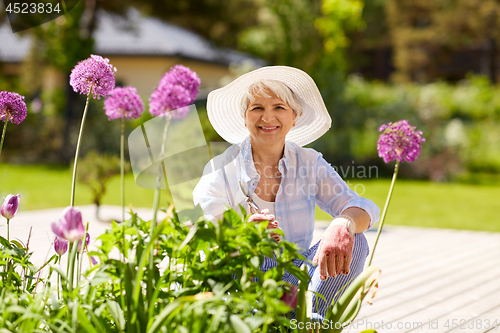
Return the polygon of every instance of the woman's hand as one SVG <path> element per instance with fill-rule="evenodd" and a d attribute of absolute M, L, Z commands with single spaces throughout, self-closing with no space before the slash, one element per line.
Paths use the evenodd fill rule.
<path fill-rule="evenodd" d="M 248 218 L 248 222 L 256 222 L 269 221 L 269 223 L 267 227 L 267 229 L 277 229 L 278 227 L 278 223 L 275 219 L 275 215 L 269 214 L 269 209 L 265 209 L 258 213 L 253 214 Z M 272 238 L 276 240 L 278 243 L 281 239 L 280 235 L 275 233 L 271 233 Z"/>
<path fill-rule="evenodd" d="M 327 228 L 322 238 L 315 256 L 313 259 L 313 264 L 319 265 L 321 279 L 325 280 L 329 277 L 334 277 L 340 274 L 348 274 L 350 265 L 352 260 L 352 255 L 354 244 L 354 232 L 356 226 L 352 218 L 341 215 L 333 220 L 331 225 Z"/>

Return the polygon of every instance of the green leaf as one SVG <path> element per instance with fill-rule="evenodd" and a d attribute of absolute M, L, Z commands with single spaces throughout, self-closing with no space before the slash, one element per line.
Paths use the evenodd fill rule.
<path fill-rule="evenodd" d="M 11 240 L 11 243 L 15 245 L 20 249 L 26 251 L 26 249 L 24 245 L 25 244 L 23 244 L 17 240 Z"/>
<path fill-rule="evenodd" d="M 251 258 L 250 262 L 255 268 L 259 268 L 260 266 L 260 258 L 257 256 L 255 256 Z"/>
<path fill-rule="evenodd" d="M 0 237 L 0 242 L 4 247 L 8 248 L 12 248 L 12 247 L 9 241 L 1 236 Z"/>
<path fill-rule="evenodd" d="M 231 229 L 235 228 L 239 223 L 240 225 L 242 221 L 240 216 L 238 214 L 234 209 L 230 209 L 230 210 L 225 211 L 223 215 L 223 220 L 227 226 Z"/>
<path fill-rule="evenodd" d="M 50 267 L 56 271 L 60 276 L 61 277 L 63 282 L 67 281 L 67 279 L 66 275 L 63 271 L 60 265 L 50 265 Z"/>
<path fill-rule="evenodd" d="M 231 314 L 230 317 L 230 323 L 235 332 L 242 333 L 251 333 L 251 331 L 247 324 L 239 317 L 237 315 Z"/>
<path fill-rule="evenodd" d="M 122 331 L 125 329 L 125 324 L 126 324 L 123 311 L 118 303 L 114 301 L 110 300 L 109 299 L 106 303 L 109 312 L 118 328 Z"/>
<path fill-rule="evenodd" d="M 222 305 L 218 307 L 214 315 L 213 315 L 209 330 L 210 331 L 214 331 L 212 332 L 218 331 L 219 325 L 223 318 L 226 314 L 225 312 L 226 308 L 224 305 Z"/>
<path fill-rule="evenodd" d="M 178 249 L 178 251 L 182 251 L 182 250 L 192 239 L 196 233 L 196 232 L 198 229 L 198 225 L 196 224 L 194 225 L 193 225 L 189 232 L 182 243 L 181 244 Z"/>
<path fill-rule="evenodd" d="M 171 314 L 182 305 L 182 303 L 178 301 L 174 301 L 176 302 L 171 303 L 164 308 L 156 317 L 156 318 L 149 329 L 148 328 L 147 333 L 153 333 L 158 332 L 158 331 L 166 320 L 167 320 L 168 316 Z"/>
<path fill-rule="evenodd" d="M 111 276 L 108 275 L 108 273 L 101 271 L 100 271 L 96 273 L 96 274 L 92 279 L 90 282 L 90 285 L 95 286 L 97 286 L 104 283 L 109 283 L 111 279 L 112 280 Z"/>
<path fill-rule="evenodd" d="M 266 320 L 266 318 L 265 317 L 255 316 L 251 316 L 253 317 L 248 317 L 244 318 L 244 322 L 250 327 L 251 331 L 255 331 L 258 328 L 263 325 Z"/>
<path fill-rule="evenodd" d="M 78 319 L 80 324 L 84 330 L 85 332 L 92 333 L 98 333 L 98 332 L 94 327 L 91 322 L 87 317 L 84 311 L 81 307 L 78 307 L 78 312 L 77 310 L 78 315 Z"/>
<path fill-rule="evenodd" d="M 296 314 L 297 322 L 306 322 L 307 311 L 306 294 L 308 288 L 308 284 L 305 280 L 301 280 L 299 284 L 299 288 L 298 292 L 297 301 Z M 300 268 L 303 272 L 307 272 L 307 267 L 308 266 L 304 265 Z M 300 329 L 300 327 L 298 333 L 306 332 L 306 328 Z"/>
<path fill-rule="evenodd" d="M 188 329 L 187 328 L 183 326 L 179 326 L 178 328 L 177 326 L 177 330 L 181 333 L 189 333 Z"/>
<path fill-rule="evenodd" d="M 368 292 L 374 281 L 378 280 L 378 276 L 374 278 L 373 275 L 380 274 L 380 268 L 373 266 L 369 266 L 355 279 L 336 303 L 334 304 L 333 308 L 328 308 L 325 319 L 331 322 L 339 322 L 343 323 L 347 322 L 351 322 L 355 319 L 360 307 L 358 304 Z M 332 333 L 339 332 L 343 329 L 330 328 L 323 331 L 325 333 Z M 368 286 L 364 285 L 367 281 L 371 282 Z M 360 289 L 362 291 L 361 295 L 357 296 Z"/>

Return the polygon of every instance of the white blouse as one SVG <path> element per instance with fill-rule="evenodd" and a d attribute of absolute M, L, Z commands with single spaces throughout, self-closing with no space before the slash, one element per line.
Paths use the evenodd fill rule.
<path fill-rule="evenodd" d="M 275 202 L 265 201 L 255 194 L 252 197 L 252 198 L 260 209 L 262 211 L 263 209 L 267 209 L 269 210 L 269 214 L 275 215 Z"/>

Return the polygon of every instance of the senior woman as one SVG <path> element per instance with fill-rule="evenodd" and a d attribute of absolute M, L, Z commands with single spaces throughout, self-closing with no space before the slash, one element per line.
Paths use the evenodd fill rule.
<path fill-rule="evenodd" d="M 202 207 L 206 218 L 214 220 L 221 217 L 225 210 L 243 205 L 246 209 L 250 210 L 238 182 L 243 182 L 248 188 L 251 197 L 261 209 L 266 208 L 275 220 L 270 226 L 282 228 L 286 240 L 295 243 L 304 250 L 303 255 L 314 263 L 307 270 L 312 279 L 308 289 L 320 293 L 327 299 L 326 304 L 321 298 L 313 299 L 313 317 L 321 320 L 338 291 L 362 271 L 369 249 L 363 232 L 378 221 L 379 209 L 373 202 L 352 191 L 320 153 L 312 149 L 301 147 L 321 137 L 330 127 L 331 120 L 317 86 L 310 76 L 299 69 L 283 66 L 272 66 L 261 68 L 241 76 L 225 87 L 213 91 L 208 95 L 207 106 L 208 116 L 215 130 L 227 141 L 233 144 L 219 160 L 215 159 L 208 164 L 203 176 L 193 192 L 194 202 Z M 311 246 L 314 228 L 316 204 L 334 218 L 319 242 Z M 271 259 L 266 257 L 261 270 L 267 270 L 276 263 Z M 297 284 L 297 279 L 289 274 L 285 274 L 284 280 Z M 254 214 L 249 220 L 259 220 L 260 215 Z"/>

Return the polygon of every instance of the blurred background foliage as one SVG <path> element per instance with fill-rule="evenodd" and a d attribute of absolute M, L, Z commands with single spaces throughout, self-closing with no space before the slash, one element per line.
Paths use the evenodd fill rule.
<path fill-rule="evenodd" d="M 391 168 L 384 165 L 376 154 L 377 129 L 381 124 L 407 118 L 422 131 L 427 139 L 422 156 L 413 164 L 403 166 L 402 177 L 437 181 L 500 182 L 500 89 L 498 85 L 498 45 L 500 41 L 500 3 L 495 0 L 244 0 L 223 1 L 201 0 L 157 1 L 85 0 L 63 17 L 24 32 L 34 38 L 30 52 L 23 64 L 23 75 L 19 77 L 6 76 L 0 67 L 0 89 L 18 92 L 27 96 L 30 113 L 23 125 L 10 127 L 2 156 L 3 163 L 70 163 L 83 103 L 83 98 L 73 92 L 68 83 L 48 93 L 42 90 L 42 68 L 49 68 L 68 74 L 75 64 L 93 52 L 97 10 L 103 10 L 124 16 L 132 6 L 144 15 L 158 18 L 193 31 L 209 40 L 216 46 L 245 52 L 265 60 L 268 65 L 286 65 L 301 68 L 310 74 L 318 84 L 333 120 L 332 129 L 310 146 L 322 152 L 329 162 L 338 167 L 375 165 L 379 167 L 379 176 L 391 175 Z M 91 103 L 82 154 L 94 149 L 118 153 L 118 125 L 106 120 L 101 102 Z M 197 105 L 205 134 L 208 142 L 221 140 L 211 127 L 204 109 L 205 100 L 198 100 Z M 127 132 L 151 118 L 146 112 L 141 119 L 127 124 Z M 251 69 L 233 68 L 234 77 Z M 0 21 L 6 21 L 3 10 Z"/>

